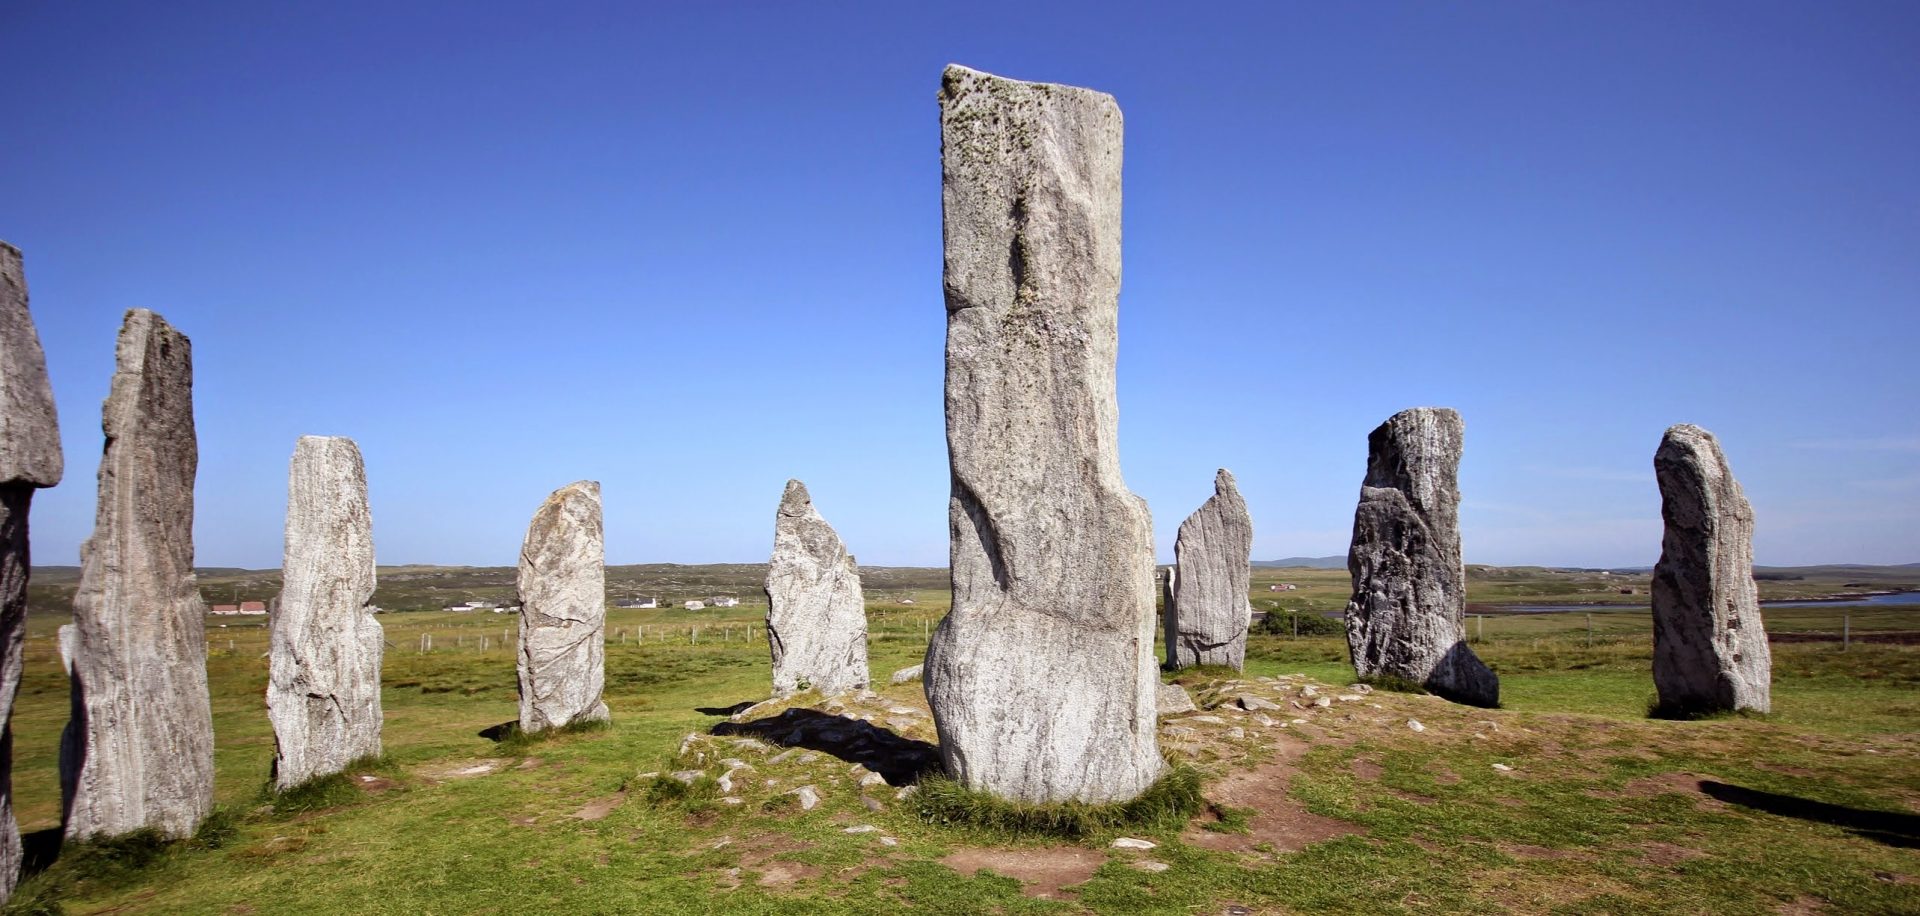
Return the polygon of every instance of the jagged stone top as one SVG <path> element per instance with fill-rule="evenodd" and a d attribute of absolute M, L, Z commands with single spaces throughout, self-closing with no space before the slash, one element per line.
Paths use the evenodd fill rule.
<path fill-rule="evenodd" d="M 1724 512 L 1752 526 L 1753 513 L 1740 485 L 1733 475 L 1716 437 L 1706 429 L 1692 424 L 1677 424 L 1666 430 L 1654 459 L 1656 477 L 1664 495 L 1663 512 L 1669 524 L 1710 534 Z M 1674 498 L 1682 494 L 1700 494 L 1701 502 Z"/>
<path fill-rule="evenodd" d="M 56 410 L 46 370 L 43 351 L 30 314 L 21 251 L 10 244 L 0 240 L 0 484 L 25 484 L 37 487 L 52 487 L 60 482 L 64 470 Z"/>
<path fill-rule="evenodd" d="M 801 518 L 810 515 L 818 516 L 818 512 L 812 505 L 809 493 L 803 482 L 797 479 L 790 479 L 786 484 L 778 511 L 779 515 L 783 517 Z"/>
<path fill-rule="evenodd" d="M 1458 412 L 1449 408 L 1423 407 L 1401 411 L 1376 428 L 1369 436 L 1369 458 L 1363 489 L 1379 488 L 1400 490 L 1416 510 L 1438 531 L 1456 531 L 1458 492 L 1458 464 L 1463 450 L 1464 424 Z"/>
<path fill-rule="evenodd" d="M 1243 517 L 1248 514 L 1244 499 L 1238 491 L 1236 481 L 1228 469 L 1217 469 L 1214 495 L 1184 521 L 1181 527 L 1182 534 L 1191 526 L 1196 528 L 1202 524 L 1207 516 L 1224 512 L 1230 513 L 1235 517 Z"/>

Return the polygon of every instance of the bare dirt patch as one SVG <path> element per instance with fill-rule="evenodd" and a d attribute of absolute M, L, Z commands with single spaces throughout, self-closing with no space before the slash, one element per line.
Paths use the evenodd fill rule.
<path fill-rule="evenodd" d="M 1512 844 L 1502 843 L 1495 845 L 1501 852 L 1513 858 L 1531 860 L 1556 860 L 1584 858 L 1574 851 L 1526 844 Z"/>
<path fill-rule="evenodd" d="M 1700 785 L 1705 777 L 1689 772 L 1676 772 L 1638 778 L 1625 784 L 1619 792 L 1611 794 L 1607 797 L 1624 798 L 1652 798 L 1668 794 L 1686 795 L 1708 810 L 1726 810 L 1727 804 L 1705 794 Z"/>
<path fill-rule="evenodd" d="M 1063 894 L 1063 889 L 1087 881 L 1105 861 L 1103 853 L 1080 847 L 1044 847 L 1014 849 L 962 848 L 939 860 L 941 864 L 961 874 L 970 876 L 982 869 L 1021 881 L 1024 896 L 1048 899 L 1065 899 L 1071 893 Z"/>
<path fill-rule="evenodd" d="M 1252 810 L 1247 833 L 1221 833 L 1190 826 L 1182 835 L 1184 842 L 1212 850 L 1251 853 L 1261 844 L 1270 844 L 1275 851 L 1292 852 L 1318 842 L 1360 832 L 1356 825 L 1311 813 L 1287 795 L 1299 759 L 1311 745 L 1284 740 L 1275 742 L 1275 759 L 1254 769 L 1231 773 L 1207 789 L 1207 798 L 1216 804 Z"/>
<path fill-rule="evenodd" d="M 1814 916 L 1828 911 L 1823 901 L 1807 895 L 1800 895 L 1793 900 L 1785 902 L 1779 905 L 1776 911 L 1784 916 Z"/>
<path fill-rule="evenodd" d="M 1700 850 L 1658 841 L 1640 844 L 1636 848 L 1641 851 L 1640 859 L 1643 864 L 1659 867 L 1670 867 L 1680 863 L 1703 857 L 1705 853 Z"/>
<path fill-rule="evenodd" d="M 1350 769 L 1357 778 L 1376 782 L 1383 774 L 1384 770 L 1378 763 L 1364 758 L 1355 758 L 1350 764 Z"/>
<path fill-rule="evenodd" d="M 620 804 L 625 800 L 625 793 L 619 793 L 594 800 L 570 816 L 581 821 L 597 821 L 605 818 Z"/>

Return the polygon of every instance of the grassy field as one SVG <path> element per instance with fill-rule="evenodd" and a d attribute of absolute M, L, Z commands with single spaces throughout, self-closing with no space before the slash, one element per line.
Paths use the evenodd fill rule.
<path fill-rule="evenodd" d="M 1211 806 L 1198 825 L 1134 833 L 1159 845 L 1143 853 L 1109 849 L 1112 831 L 1071 842 L 926 825 L 896 785 L 860 785 L 865 772 L 819 748 L 796 753 L 706 734 L 737 704 L 764 699 L 769 673 L 758 608 L 718 611 L 614 610 L 608 620 L 607 700 L 616 718 L 611 730 L 502 746 L 479 733 L 516 715 L 510 616 L 436 613 L 386 614 L 385 743 L 391 761 L 313 811 L 268 804 L 262 795 L 273 743 L 264 708 L 266 632 L 259 617 L 209 625 L 219 799 L 231 829 L 130 867 L 125 851 L 69 855 L 23 887 L 15 911 L 183 913 L 718 913 L 1365 912 L 1920 912 L 1920 646 L 1822 642 L 1775 644 L 1774 716 L 1689 722 L 1648 721 L 1651 645 L 1644 612 L 1577 614 L 1490 617 L 1475 648 L 1502 676 L 1504 709 L 1479 711 L 1409 694 L 1353 694 L 1341 639 L 1259 636 L 1251 640 L 1246 681 L 1231 685 L 1183 675 L 1206 709 L 1162 722 L 1170 757 L 1200 769 Z M 887 685 L 886 673 L 919 662 L 926 630 L 944 612 L 945 590 L 907 579 L 870 603 L 876 698 L 815 705 L 821 715 L 869 714 L 876 725 L 915 741 L 934 741 L 918 684 Z M 48 831 L 58 823 L 57 739 L 68 709 L 50 615 L 32 618 L 16 724 L 15 800 L 24 832 Z M 1323 571 L 1261 570 L 1253 601 L 1322 601 Z M 1827 632 L 1839 612 L 1821 608 L 1769 612 L 1775 632 Z M 1852 611 L 1854 632 L 1920 630 L 1920 611 Z M 656 773 L 698 769 L 704 776 L 688 791 L 666 791 Z M 1283 708 L 1270 717 L 1237 709 L 1238 694 L 1262 695 Z M 812 785 L 821 803 L 805 811 L 790 790 Z M 713 788 L 737 757 L 731 794 Z M 1301 589 L 1275 595 L 1264 584 L 1299 580 Z M 1349 697 L 1321 709 L 1313 695 Z"/>

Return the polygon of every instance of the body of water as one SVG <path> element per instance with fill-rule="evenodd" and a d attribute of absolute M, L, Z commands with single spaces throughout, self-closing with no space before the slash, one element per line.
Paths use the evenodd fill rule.
<path fill-rule="evenodd" d="M 1762 609 L 1789 608 L 1836 608 L 1875 607 L 1891 605 L 1920 605 L 1920 592 L 1904 592 L 1851 599 L 1822 601 L 1804 600 L 1762 601 Z M 1502 606 L 1492 611 L 1469 610 L 1468 614 L 1481 613 L 1498 613 L 1521 614 L 1578 612 L 1591 613 L 1614 611 L 1650 611 L 1650 605 L 1538 605 L 1534 606 Z"/>

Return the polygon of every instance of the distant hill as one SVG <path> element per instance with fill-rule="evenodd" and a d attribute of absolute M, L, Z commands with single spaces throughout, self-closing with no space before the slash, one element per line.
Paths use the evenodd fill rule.
<path fill-rule="evenodd" d="M 1277 560 L 1263 561 L 1251 561 L 1250 566 L 1262 568 L 1296 568 L 1341 569 L 1346 567 L 1348 558 L 1344 555 L 1321 557 L 1291 557 Z"/>

